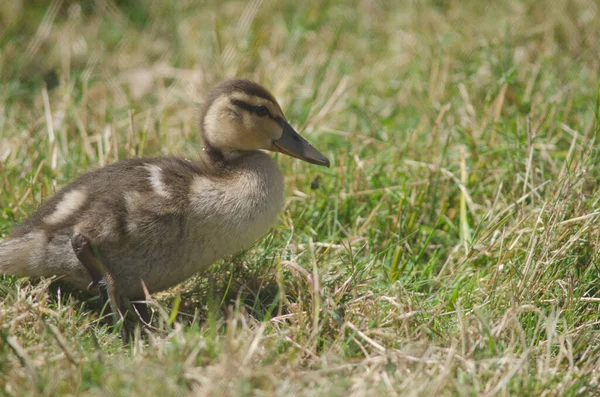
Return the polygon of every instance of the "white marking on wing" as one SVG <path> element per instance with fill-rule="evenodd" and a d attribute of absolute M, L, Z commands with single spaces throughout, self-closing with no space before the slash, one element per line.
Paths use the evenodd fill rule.
<path fill-rule="evenodd" d="M 73 190 L 66 193 L 62 199 L 57 205 L 55 211 L 50 215 L 44 218 L 44 222 L 51 225 L 58 224 L 65 221 L 84 205 L 87 198 L 87 195 L 85 191 L 77 190 Z"/>
<path fill-rule="evenodd" d="M 145 166 L 150 174 L 149 179 L 152 187 L 157 195 L 167 198 L 171 196 L 170 192 L 167 189 L 162 179 L 162 169 L 158 166 L 154 164 L 149 164 Z"/>

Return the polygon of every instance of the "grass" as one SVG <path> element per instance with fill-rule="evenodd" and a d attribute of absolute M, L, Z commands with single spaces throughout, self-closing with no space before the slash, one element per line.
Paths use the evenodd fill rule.
<path fill-rule="evenodd" d="M 370 1 L 252 2 L 136 1 L 14 1 L 0 3 L 0 233 L 5 235 L 57 189 L 85 170 L 129 157 L 173 153 L 192 156 L 199 150 L 195 106 L 207 86 L 227 77 L 251 78 L 272 89 L 294 126 L 333 161 L 329 170 L 279 156 L 278 160 L 286 176 L 286 203 L 273 231 L 246 252 L 215 264 L 207 273 L 153 298 L 154 324 L 148 337 L 124 348 L 117 334 L 98 322 L 98 303 L 44 281 L 3 277 L 0 281 L 0 393 L 17 396 L 90 395 L 524 395 L 571 396 L 600 394 L 599 194 L 600 74 L 600 10 L 596 2 L 583 0 L 466 2 L 435 1 L 394 3 Z"/>

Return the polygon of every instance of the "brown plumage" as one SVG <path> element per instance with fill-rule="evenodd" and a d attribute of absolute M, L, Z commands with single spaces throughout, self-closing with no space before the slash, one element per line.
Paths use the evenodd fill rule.
<path fill-rule="evenodd" d="M 176 157 L 142 158 L 125 160 L 80 176 L 61 190 L 28 219 L 14 229 L 9 239 L 0 243 L 0 273 L 34 277 L 58 275 L 81 290 L 106 285 L 113 309 L 118 309 L 118 297 L 143 298 L 142 283 L 152 292 L 169 288 L 205 268 L 218 259 L 245 249 L 265 233 L 275 220 L 283 199 L 283 180 L 277 164 L 261 149 L 281 152 L 315 164 L 328 166 L 329 162 L 289 126 L 278 103 L 268 91 L 257 84 L 243 80 L 231 80 L 218 85 L 208 95 L 200 116 L 200 132 L 204 145 L 200 159 L 193 161 Z"/>

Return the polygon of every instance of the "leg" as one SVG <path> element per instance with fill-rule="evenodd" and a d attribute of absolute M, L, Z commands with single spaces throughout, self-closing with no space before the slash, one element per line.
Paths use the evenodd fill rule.
<path fill-rule="evenodd" d="M 142 322 L 146 324 L 150 324 L 151 320 L 151 317 L 148 309 L 148 305 L 144 302 L 140 301 L 136 302 L 132 302 L 132 306 L 134 311 L 138 317 Z"/>
<path fill-rule="evenodd" d="M 92 250 L 89 239 L 83 234 L 79 232 L 75 232 L 71 239 L 71 244 L 75 254 L 79 260 L 84 266 L 88 272 L 92 280 L 92 281 L 88 286 L 88 290 L 99 284 L 102 279 L 102 267 Z"/>
<path fill-rule="evenodd" d="M 137 302 L 128 302 L 128 311 L 125 316 L 122 324 L 121 335 L 122 340 L 126 343 L 137 335 L 143 337 L 142 329 L 151 323 L 151 317 L 146 302 L 139 301 Z"/>
<path fill-rule="evenodd" d="M 117 283 L 113 274 L 105 267 L 94 253 L 89 240 L 85 235 L 79 232 L 75 232 L 71 239 L 72 248 L 77 257 L 87 270 L 92 280 L 88 287 L 88 289 L 98 286 L 100 290 L 100 296 L 105 304 L 107 299 L 111 308 L 115 323 L 123 319 L 121 307 L 121 300 L 118 293 Z"/>

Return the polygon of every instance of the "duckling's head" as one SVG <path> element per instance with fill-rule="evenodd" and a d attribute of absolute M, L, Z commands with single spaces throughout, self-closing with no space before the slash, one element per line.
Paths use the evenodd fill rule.
<path fill-rule="evenodd" d="M 280 106 L 272 95 L 263 87 L 255 83 L 245 80 L 227 80 L 213 88 L 207 98 L 201 112 L 200 127 L 201 135 L 207 150 L 224 161 L 234 158 L 245 152 L 260 149 L 278 152 L 318 165 L 329 166 L 329 161 L 291 127 L 287 121 Z"/>

